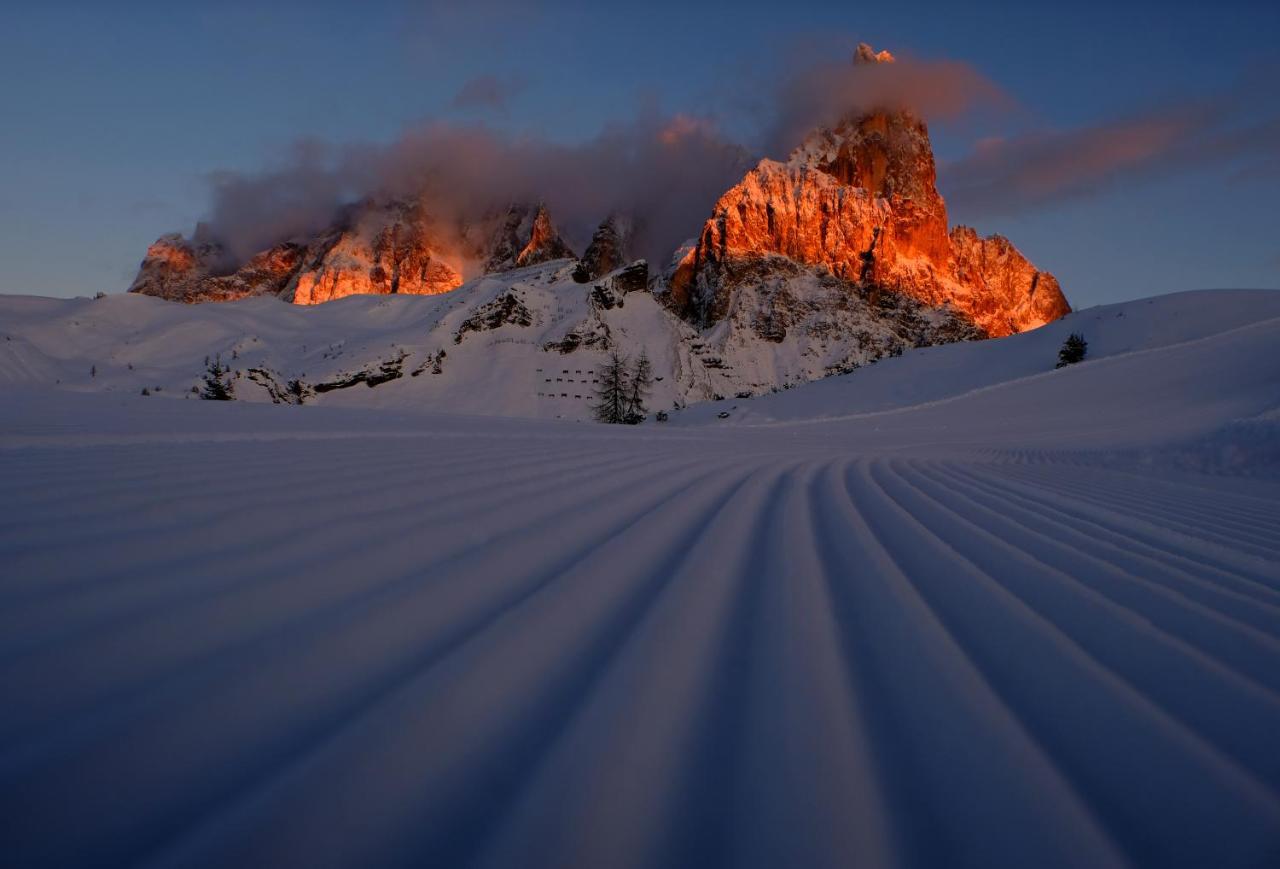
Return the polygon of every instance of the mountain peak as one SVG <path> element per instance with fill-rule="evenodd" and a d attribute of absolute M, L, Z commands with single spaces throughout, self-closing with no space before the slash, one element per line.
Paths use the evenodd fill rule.
<path fill-rule="evenodd" d="M 895 58 L 888 50 L 883 50 L 876 52 L 868 43 L 862 42 L 856 48 L 853 59 L 855 64 L 868 64 L 891 63 L 895 62 Z"/>
<path fill-rule="evenodd" d="M 490 242 L 483 269 L 487 274 L 538 264 L 556 259 L 573 258 L 574 254 L 558 233 L 544 204 L 517 203 L 510 206 L 505 216 L 501 218 Z"/>
<path fill-rule="evenodd" d="M 936 189 L 936 169 L 926 124 L 909 111 L 872 111 L 812 132 L 784 164 L 765 159 L 719 199 L 695 246 L 686 252 L 672 272 L 670 302 L 694 322 L 707 325 L 729 315 L 742 282 L 758 282 L 779 256 L 849 283 L 851 292 L 894 291 L 931 306 L 950 306 L 990 335 L 1001 336 L 1042 325 L 1071 310 L 1052 276 L 1037 270 L 1004 238 L 981 239 L 969 229 L 949 232 L 945 202 Z M 893 62 L 864 44 L 858 51 L 859 62 Z"/>

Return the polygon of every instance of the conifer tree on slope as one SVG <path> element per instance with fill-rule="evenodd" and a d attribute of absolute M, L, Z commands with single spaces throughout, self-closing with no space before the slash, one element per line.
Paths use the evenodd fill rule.
<path fill-rule="evenodd" d="M 1082 334 L 1071 333 L 1062 346 L 1059 352 L 1058 362 L 1054 368 L 1060 368 L 1083 361 L 1087 354 L 1087 343 Z"/>
<path fill-rule="evenodd" d="M 647 413 L 645 405 L 653 380 L 652 366 L 646 352 L 643 348 L 628 381 L 626 422 L 636 424 L 644 420 Z"/>
<path fill-rule="evenodd" d="M 234 400 L 234 385 L 231 379 L 229 366 L 223 365 L 219 354 L 212 362 L 206 356 L 206 373 L 204 379 L 204 388 L 200 395 L 203 400 Z"/>
<path fill-rule="evenodd" d="M 607 362 L 602 366 L 593 410 L 597 420 L 604 423 L 617 424 L 626 421 L 628 410 L 629 379 L 626 360 L 614 349 L 610 354 Z"/>

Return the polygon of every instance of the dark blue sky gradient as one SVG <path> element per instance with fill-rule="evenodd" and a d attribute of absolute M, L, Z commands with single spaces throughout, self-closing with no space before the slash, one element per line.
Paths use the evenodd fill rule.
<path fill-rule="evenodd" d="M 836 58 L 858 39 L 913 57 L 962 61 L 994 81 L 1012 98 L 1006 110 L 931 126 L 954 221 L 1007 234 L 1040 267 L 1055 272 L 1076 307 L 1195 287 L 1280 286 L 1280 160 L 1250 134 L 1238 151 L 1207 145 L 1189 157 L 1152 161 L 1037 202 L 994 208 L 950 195 L 964 181 L 946 171 L 985 137 L 1051 136 L 1165 112 L 1195 101 L 1242 104 L 1227 124 L 1237 130 L 1276 121 L 1280 91 L 1271 83 L 1280 55 L 1280 3 L 856 3 L 594 4 L 365 2 L 258 3 L 66 3 L 5 0 L 0 21 L 0 292 L 75 295 L 126 288 L 148 243 L 167 230 L 189 231 L 209 206 L 209 174 L 217 170 L 251 171 L 281 161 L 299 139 L 385 142 L 424 120 L 482 121 L 506 131 L 573 142 L 648 108 L 711 116 L 732 139 L 757 148 L 774 85 L 805 58 Z M 478 98 L 457 100 L 460 90 L 479 77 L 492 77 Z"/>

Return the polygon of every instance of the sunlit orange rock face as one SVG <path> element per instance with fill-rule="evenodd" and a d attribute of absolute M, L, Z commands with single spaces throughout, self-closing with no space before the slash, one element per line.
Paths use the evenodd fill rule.
<path fill-rule="evenodd" d="M 999 336 L 1034 328 L 1062 317 L 1071 310 L 1054 275 L 1038 270 L 1003 236 L 996 235 L 981 237 L 970 227 L 956 226 L 950 234 L 958 284 L 970 291 L 966 306 L 955 305 L 992 335 Z"/>
<path fill-rule="evenodd" d="M 438 254 L 430 219 L 421 206 L 416 204 L 393 203 L 359 208 L 349 226 L 316 245 L 323 248 L 323 253 L 302 269 L 282 297 L 297 304 L 317 304 L 358 294 L 397 294 L 432 295 L 450 291 L 462 283 L 461 273 Z"/>
<path fill-rule="evenodd" d="M 433 223 L 420 205 L 401 202 L 364 202 L 348 210 L 331 229 L 307 241 L 285 242 L 260 253 L 233 270 L 227 270 L 228 255 L 215 241 L 201 240 L 206 231 L 199 228 L 193 241 L 175 234 L 164 236 L 151 246 L 130 291 L 186 302 L 228 301 L 248 296 L 273 295 L 298 304 L 314 304 L 357 294 L 436 294 L 450 291 L 462 283 L 462 275 L 443 255 Z"/>
<path fill-rule="evenodd" d="M 949 232 L 945 204 L 936 187 L 936 168 L 925 123 L 910 113 L 882 111 L 847 120 L 831 130 L 814 131 L 785 163 L 764 159 L 717 202 L 695 245 L 682 252 L 671 279 L 671 301 L 685 316 L 704 325 L 719 321 L 728 309 L 736 275 L 760 273 L 751 263 L 778 256 L 829 272 L 858 286 L 891 289 L 934 306 L 949 305 L 993 337 L 1037 327 L 1069 312 L 1069 306 L 1053 276 L 1037 270 L 1005 238 L 982 238 L 964 226 Z"/>
<path fill-rule="evenodd" d="M 345 210 L 328 229 L 309 238 L 285 242 L 260 253 L 238 267 L 205 227 L 199 227 L 192 240 L 176 234 L 166 235 L 151 246 L 130 291 L 183 302 L 229 301 L 248 296 L 273 295 L 296 304 L 317 304 L 359 294 L 397 294 L 430 295 L 448 292 L 463 284 L 460 266 L 465 260 L 481 264 L 487 274 L 575 256 L 561 237 L 544 205 L 519 204 L 469 226 L 440 226 L 421 201 L 367 200 Z"/>
<path fill-rule="evenodd" d="M 202 231 L 198 229 L 195 240 L 188 240 L 177 234 L 163 236 L 150 246 L 130 291 L 184 302 L 229 301 L 252 295 L 280 293 L 297 272 L 305 256 L 306 248 L 299 244 L 285 243 L 258 254 L 238 269 L 224 274 L 227 258 L 226 252 L 217 243 L 201 239 Z"/>

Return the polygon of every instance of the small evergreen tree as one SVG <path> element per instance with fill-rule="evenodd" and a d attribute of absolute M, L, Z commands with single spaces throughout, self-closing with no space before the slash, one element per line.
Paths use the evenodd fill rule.
<path fill-rule="evenodd" d="M 1080 362 L 1087 356 L 1087 343 L 1082 334 L 1071 333 L 1060 349 L 1058 356 L 1058 361 L 1055 368 L 1060 368 Z"/>
<path fill-rule="evenodd" d="M 200 395 L 203 400 L 234 400 L 234 385 L 229 375 L 230 371 L 229 367 L 221 363 L 220 354 L 211 361 L 206 356 L 206 373 L 204 379 L 204 388 Z"/>
<path fill-rule="evenodd" d="M 627 386 L 627 408 L 625 421 L 631 424 L 639 424 L 647 415 L 645 404 L 653 382 L 652 367 L 646 351 L 642 349 L 634 370 L 631 374 Z"/>
<path fill-rule="evenodd" d="M 615 349 L 601 370 L 596 395 L 596 402 L 592 408 L 596 418 L 600 422 L 612 424 L 624 423 L 627 419 L 629 403 L 629 380 L 626 361 Z"/>

